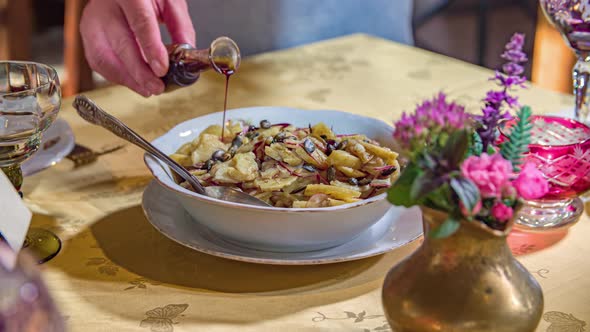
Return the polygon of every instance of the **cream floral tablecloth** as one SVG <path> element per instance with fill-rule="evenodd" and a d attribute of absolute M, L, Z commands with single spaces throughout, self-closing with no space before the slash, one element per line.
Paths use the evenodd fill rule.
<path fill-rule="evenodd" d="M 26 179 L 24 191 L 28 205 L 35 213 L 33 224 L 49 227 L 58 233 L 65 243 L 61 253 L 42 267 L 45 279 L 71 331 L 390 331 L 381 308 L 380 291 L 383 279 L 389 268 L 416 248 L 417 242 L 379 257 L 333 265 L 288 267 L 256 265 L 222 259 L 191 251 L 165 238 L 148 223 L 139 204 L 142 193 L 151 178 L 142 160 L 142 152 L 100 128 L 89 125 L 79 119 L 71 106 L 72 98 L 63 101 L 61 116 L 73 127 L 78 143 L 99 151 L 122 147 L 114 152 L 103 155 L 94 163 L 77 169 L 67 160 L 41 173 Z M 396 120 L 404 110 L 409 111 L 422 99 L 443 90 L 475 111 L 486 90 L 492 87 L 490 71 L 439 55 L 364 35 L 353 35 L 295 49 L 261 55 L 245 60 L 240 71 L 230 83 L 229 108 L 263 105 L 276 105 L 312 109 L 333 109 L 362 114 L 388 121 Z M 513 239 L 512 246 L 522 262 L 542 285 L 545 297 L 545 312 L 538 331 L 578 332 L 590 329 L 590 263 L 590 219 L 586 216 L 568 232 L 536 235 L 521 235 Z M 209 72 L 194 86 L 144 100 L 121 86 L 91 92 L 87 95 L 149 139 L 159 136 L 179 122 L 221 109 L 223 100 L 223 77 Z M 570 97 L 532 87 L 520 93 L 522 102 L 531 105 L 537 113 L 554 112 L 570 107 L 574 101 Z"/>

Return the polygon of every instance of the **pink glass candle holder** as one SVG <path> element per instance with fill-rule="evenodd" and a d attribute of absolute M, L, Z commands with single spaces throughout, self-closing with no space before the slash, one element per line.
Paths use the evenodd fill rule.
<path fill-rule="evenodd" d="M 517 224 L 523 227 L 531 229 L 553 229 L 569 226 L 576 222 L 583 212 L 584 208 L 579 196 L 590 189 L 590 127 L 571 119 L 548 116 L 532 116 L 531 142 L 525 162 L 533 162 L 549 182 L 549 192 L 538 200 L 525 201 L 517 219 Z M 514 122 L 509 120 L 501 131 L 503 140 L 507 139 L 503 134 L 509 131 Z"/>

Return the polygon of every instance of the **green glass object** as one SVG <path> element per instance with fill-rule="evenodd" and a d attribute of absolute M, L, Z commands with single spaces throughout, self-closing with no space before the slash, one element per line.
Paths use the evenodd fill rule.
<path fill-rule="evenodd" d="M 57 236 L 50 231 L 39 228 L 30 228 L 25 239 L 24 246 L 23 246 L 28 252 L 36 258 L 38 263 L 41 264 L 49 260 L 57 255 L 61 248 L 61 242 Z M 13 185 L 22 197 L 22 192 L 19 191 L 22 186 L 23 178 L 21 169 L 19 165 L 15 165 L 1 168 Z"/>
<path fill-rule="evenodd" d="M 23 181 L 23 177 L 21 169 L 19 165 L 11 165 L 13 166 L 3 167 L 2 170 L 11 182 L 15 188 L 20 194 L 20 190 L 22 186 Z M 22 198 L 22 194 L 21 192 L 21 196 Z"/>

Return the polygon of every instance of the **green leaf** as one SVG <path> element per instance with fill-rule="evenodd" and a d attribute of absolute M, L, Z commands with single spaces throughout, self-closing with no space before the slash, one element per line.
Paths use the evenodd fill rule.
<path fill-rule="evenodd" d="M 518 118 L 511 131 L 507 136 L 507 140 L 501 145 L 500 150 L 501 155 L 512 163 L 515 172 L 521 171 L 519 167 L 522 164 L 524 156 L 528 151 L 528 146 L 531 141 L 531 136 L 532 124 L 530 119 L 532 114 L 531 107 L 525 106 L 518 111 L 517 116 Z"/>
<path fill-rule="evenodd" d="M 469 132 L 465 130 L 461 130 L 452 133 L 448 140 L 443 148 L 442 154 L 447 161 L 448 159 L 448 165 L 451 169 L 455 169 L 459 168 L 460 163 L 466 155 L 469 144 Z"/>
<path fill-rule="evenodd" d="M 460 226 L 460 221 L 457 219 L 450 216 L 440 225 L 440 226 L 434 229 L 430 232 L 429 236 L 433 238 L 438 238 L 438 239 L 447 237 L 453 234 L 457 231 Z"/>
<path fill-rule="evenodd" d="M 438 188 L 443 182 L 442 178 L 439 177 L 430 172 L 424 172 L 415 179 L 410 192 L 410 198 L 417 202 L 421 200 L 430 193 L 434 190 Z"/>
<path fill-rule="evenodd" d="M 487 150 L 487 154 L 490 155 L 492 155 L 496 153 L 496 151 L 493 146 L 489 145 L 491 146 L 488 146 Z"/>
<path fill-rule="evenodd" d="M 437 162 L 427 151 L 423 151 L 422 153 L 417 156 L 416 161 L 417 166 L 421 169 L 431 170 L 435 170 L 437 167 Z"/>
<path fill-rule="evenodd" d="M 470 211 L 472 211 L 480 198 L 479 191 L 477 187 L 473 182 L 466 178 L 462 177 L 458 177 L 451 179 L 450 184 L 453 190 L 457 195 L 465 207 Z"/>
<path fill-rule="evenodd" d="M 447 183 L 443 183 L 440 187 L 429 193 L 427 197 L 424 200 L 424 204 L 432 208 L 439 210 L 445 211 L 451 214 L 457 208 L 455 203 L 451 203 L 451 189 Z"/>
<path fill-rule="evenodd" d="M 472 135 L 472 141 L 468 151 L 469 155 L 479 156 L 482 154 L 483 150 L 483 144 L 481 138 L 477 132 L 473 132 Z"/>
<path fill-rule="evenodd" d="M 436 135 L 436 139 L 434 141 L 439 147 L 445 146 L 449 138 L 449 134 L 447 132 L 443 131 L 441 132 L 440 132 Z"/>
<path fill-rule="evenodd" d="M 411 199 L 411 192 L 412 186 L 416 179 L 422 172 L 414 163 L 409 163 L 402 173 L 399 178 L 388 190 L 388 201 L 395 205 L 399 206 L 410 207 L 416 205 L 417 203 L 415 200 Z"/>

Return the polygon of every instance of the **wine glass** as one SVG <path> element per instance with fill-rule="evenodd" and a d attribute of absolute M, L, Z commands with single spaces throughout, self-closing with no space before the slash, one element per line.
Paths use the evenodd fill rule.
<path fill-rule="evenodd" d="M 51 66 L 30 62 L 6 61 L 0 61 L 0 168 L 8 177 L 16 189 L 20 191 L 23 179 L 20 165 L 38 150 L 43 132 L 50 126 L 57 116 L 61 103 L 61 93 L 59 80 L 56 72 Z M 57 236 L 48 230 L 37 228 L 30 228 L 25 241 L 25 246 L 40 263 L 46 262 L 57 254 L 61 247 L 61 242 Z"/>
<path fill-rule="evenodd" d="M 525 157 L 525 162 L 532 162 L 543 174 L 549 184 L 549 191 L 541 198 L 534 200 L 525 200 L 516 220 L 517 224 L 530 230 L 538 230 L 555 229 L 570 226 L 578 221 L 584 210 L 584 206 L 579 196 L 590 189 L 590 127 L 580 122 L 567 118 L 548 116 L 532 116 L 531 144 L 529 146 L 529 151 Z M 508 133 L 515 120 L 506 123 L 501 129 L 501 140 L 505 140 Z"/>
<path fill-rule="evenodd" d="M 575 100 L 575 119 L 586 124 L 590 121 L 589 117 L 588 82 L 590 78 L 590 3 L 586 0 L 539 0 L 542 9 L 545 15 L 552 24 L 562 35 L 567 43 L 575 52 L 577 56 L 577 62 L 573 69 L 573 84 Z"/>
<path fill-rule="evenodd" d="M 65 330 L 64 320 L 57 310 L 44 283 L 41 279 L 39 271 L 30 257 L 22 252 L 18 256 L 7 246 L 1 243 L 0 245 L 0 331 L 33 331 L 56 332 Z"/>

